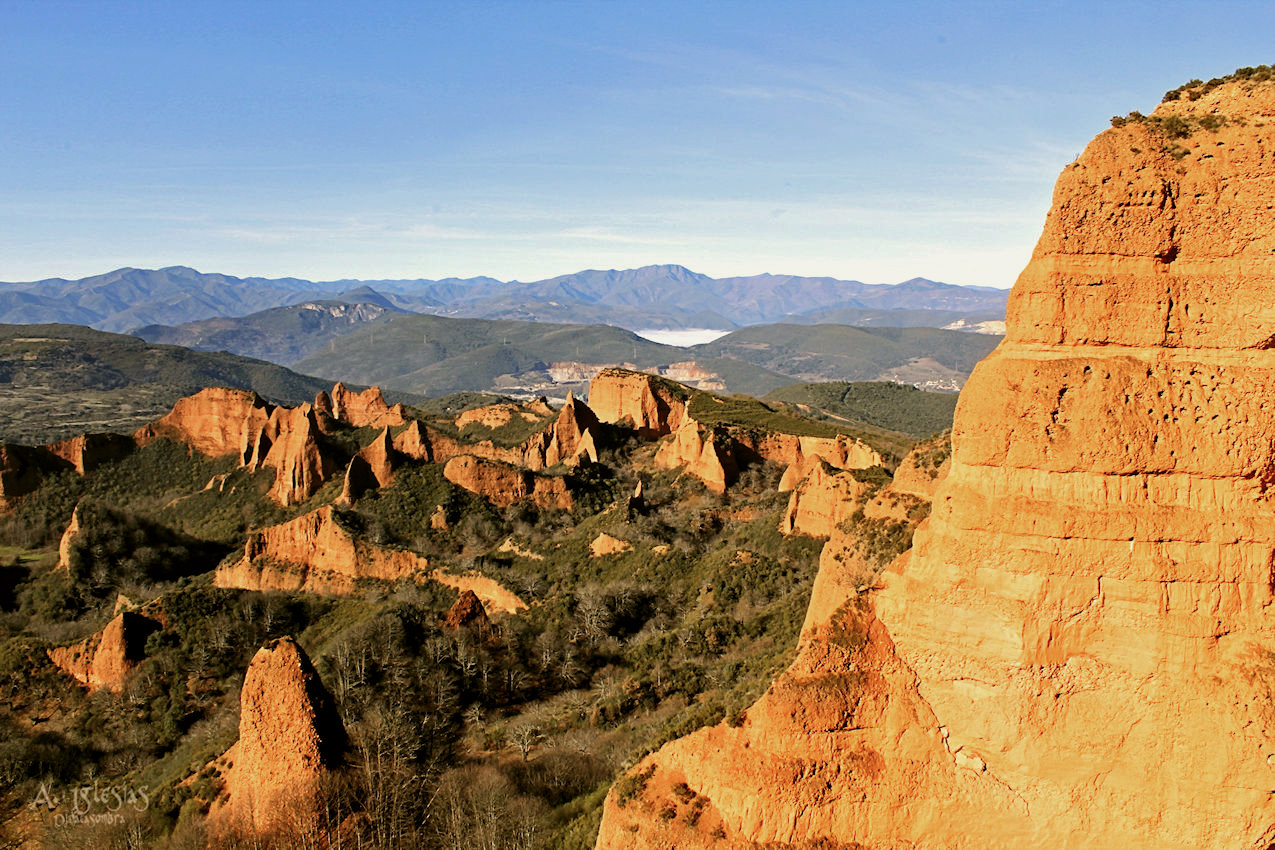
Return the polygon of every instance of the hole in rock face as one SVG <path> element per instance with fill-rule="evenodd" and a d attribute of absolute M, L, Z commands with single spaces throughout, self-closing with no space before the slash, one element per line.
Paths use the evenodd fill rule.
<path fill-rule="evenodd" d="M 1176 244 L 1172 244 L 1160 252 L 1156 256 L 1157 260 L 1166 265 L 1172 263 L 1178 256 L 1179 249 Z"/>
<path fill-rule="evenodd" d="M 1248 347 L 1253 350 L 1270 350 L 1275 349 L 1275 334 L 1272 335 L 1253 345 Z"/>

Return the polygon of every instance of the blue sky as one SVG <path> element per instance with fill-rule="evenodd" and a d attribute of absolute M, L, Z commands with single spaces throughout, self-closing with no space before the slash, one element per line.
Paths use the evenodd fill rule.
<path fill-rule="evenodd" d="M 378 2 L 148 2 L 0 0 L 0 280 L 79 277 L 123 266 L 190 265 L 205 271 L 318 279 L 476 276 L 531 280 L 578 270 L 676 262 L 710 275 L 793 273 L 889 282 L 920 276 L 957 283 L 1010 286 L 1031 253 L 1059 170 L 1117 113 L 1152 110 L 1167 88 L 1274 60 L 1275 4 L 1241 3 L 607 2 Z"/>

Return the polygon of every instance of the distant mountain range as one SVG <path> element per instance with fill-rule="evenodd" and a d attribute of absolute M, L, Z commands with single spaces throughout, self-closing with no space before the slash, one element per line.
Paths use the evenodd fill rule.
<path fill-rule="evenodd" d="M 782 323 L 747 327 L 706 344 L 681 348 L 654 342 L 615 326 L 452 318 L 394 311 L 376 306 L 327 301 L 273 309 L 238 319 L 211 319 L 175 327 L 150 326 L 135 333 L 151 343 L 170 343 L 208 351 L 224 351 L 270 360 L 311 375 L 432 396 L 464 391 L 565 394 L 568 389 L 580 390 L 592 375 L 590 368 L 618 364 L 659 371 L 683 382 L 707 382 L 707 388 L 759 395 L 794 381 L 891 380 L 948 390 L 959 388 L 975 363 L 996 346 L 1000 337 L 931 328 L 870 328 Z"/>
<path fill-rule="evenodd" d="M 241 317 L 273 308 L 319 301 L 335 301 L 377 306 L 386 311 L 406 311 L 455 317 L 614 325 L 631 329 L 711 328 L 725 330 L 780 321 L 849 323 L 868 325 L 940 327 L 963 319 L 972 322 L 1003 318 L 1007 291 L 987 287 L 957 286 L 918 278 L 888 286 L 828 278 L 768 274 L 715 279 L 676 265 L 658 265 L 629 270 L 585 271 L 534 282 L 503 282 L 487 277 L 435 280 L 345 280 L 316 282 L 293 278 L 272 279 L 204 273 L 182 266 L 153 270 L 126 268 L 78 280 L 53 279 L 23 283 L 0 283 L 0 323 L 70 323 L 119 332 L 155 325 L 171 326 L 216 317 Z"/>

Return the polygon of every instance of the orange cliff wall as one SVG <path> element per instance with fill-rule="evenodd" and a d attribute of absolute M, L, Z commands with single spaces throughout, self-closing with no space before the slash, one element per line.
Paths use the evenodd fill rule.
<path fill-rule="evenodd" d="M 879 590 L 825 578 L 838 565 L 823 562 L 799 659 L 736 728 L 714 727 L 672 743 L 638 766 L 647 776 L 642 794 L 607 801 L 598 847 L 745 846 L 766 841 L 810 848 L 823 841 L 886 847 L 1265 847 L 1275 839 L 1275 622 L 1272 567 L 1275 562 L 1275 414 L 1266 398 L 1275 375 L 1275 156 L 1275 86 L 1231 83 L 1198 98 L 1162 104 L 1156 115 L 1225 115 L 1230 121 L 1215 134 L 1199 128 L 1179 147 L 1137 122 L 1101 133 L 1060 177 L 1042 238 L 1010 297 L 1007 340 L 975 370 L 962 392 L 953 434 L 954 454 L 912 548 L 884 574 Z M 706 801 L 698 824 L 660 817 L 662 788 L 681 780 Z"/>

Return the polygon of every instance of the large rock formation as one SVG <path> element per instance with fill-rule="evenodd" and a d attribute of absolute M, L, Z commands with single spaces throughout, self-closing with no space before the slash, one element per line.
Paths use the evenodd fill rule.
<path fill-rule="evenodd" d="M 275 479 L 268 494 L 276 502 L 285 506 L 303 502 L 320 489 L 325 482 L 330 479 L 338 467 L 335 461 L 320 445 L 320 431 L 312 405 L 305 404 L 295 408 L 276 408 L 257 438 L 256 445 L 244 464 L 251 470 L 267 467 L 275 470 Z M 269 446 L 263 457 L 261 452 L 263 446 Z"/>
<path fill-rule="evenodd" d="M 434 461 L 430 437 L 427 430 L 416 420 L 412 420 L 407 427 L 401 430 L 392 440 L 392 444 L 395 451 L 414 459 L 430 462 Z"/>
<path fill-rule="evenodd" d="M 105 463 L 123 458 L 132 452 L 135 447 L 135 441 L 123 435 L 102 433 L 91 433 L 50 444 L 44 447 L 53 455 L 67 462 L 80 476 L 94 470 Z"/>
<path fill-rule="evenodd" d="M 244 555 L 237 561 L 219 566 L 214 576 L 215 586 L 259 590 L 303 591 L 326 594 L 348 594 L 356 592 L 364 581 L 391 582 L 403 579 L 423 580 L 427 577 L 428 561 L 423 557 L 404 550 L 382 548 L 359 540 L 340 520 L 338 513 L 332 506 L 325 506 L 288 522 L 256 532 L 246 541 Z"/>
<path fill-rule="evenodd" d="M 784 465 L 786 469 L 779 488 L 782 493 L 791 490 L 818 465 L 825 464 L 840 470 L 865 469 L 882 465 L 884 461 L 880 454 L 862 441 L 846 435 L 838 435 L 834 438 L 768 433 L 757 435 L 747 434 L 736 437 L 736 441 L 765 460 Z"/>
<path fill-rule="evenodd" d="M 103 688 L 117 692 L 122 690 L 127 674 L 137 667 L 145 658 L 144 650 L 147 638 L 161 627 L 161 623 L 140 613 L 124 611 L 117 614 L 101 631 L 71 646 L 48 649 L 48 656 L 52 662 L 91 690 Z"/>
<path fill-rule="evenodd" d="M 7 510 L 17 505 L 21 498 L 35 491 L 47 475 L 70 468 L 66 461 L 43 448 L 36 448 L 14 444 L 0 443 L 0 510 Z"/>
<path fill-rule="evenodd" d="M 597 451 L 593 435 L 598 431 L 598 419 L 590 408 L 569 392 L 565 403 L 550 427 L 532 436 L 523 444 L 523 463 L 528 469 L 539 470 L 562 463 L 575 464 L 582 459 L 597 462 Z"/>
<path fill-rule="evenodd" d="M 1275 244 L 1271 215 L 1275 195 L 1275 85 L 1234 82 L 1164 102 L 1149 121 L 1132 120 L 1099 135 L 1059 179 L 1043 236 L 1010 298 L 1007 340 L 973 372 L 957 409 L 950 466 L 912 549 L 885 573 L 880 591 L 820 573 L 799 659 L 737 727 L 719 726 L 673 743 L 639 766 L 640 793 L 608 799 L 599 847 L 744 846 L 767 840 L 800 846 L 1263 848 L 1275 841 L 1275 701 L 1275 504 L 1275 424 L 1263 391 L 1275 378 Z M 681 780 L 706 800 L 697 824 L 659 817 L 664 784 Z"/>
<path fill-rule="evenodd" d="M 655 466 L 668 469 L 684 468 L 684 472 L 701 480 L 707 488 L 721 494 L 736 478 L 738 470 L 733 454 L 731 439 L 717 429 L 704 426 L 685 415 L 670 441 L 662 443 L 654 458 Z"/>
<path fill-rule="evenodd" d="M 406 424 L 407 418 L 402 404 L 390 406 L 386 403 L 379 387 L 371 387 L 361 393 L 353 393 L 338 381 L 329 394 L 320 393 L 315 402 L 315 407 L 330 415 L 335 419 L 357 428 L 364 427 L 382 428 Z"/>
<path fill-rule="evenodd" d="M 589 391 L 589 406 L 600 421 L 615 424 L 627 421 L 642 436 L 649 439 L 673 433 L 682 423 L 688 396 L 686 388 L 656 376 L 620 369 L 604 369 L 592 379 Z"/>
<path fill-rule="evenodd" d="M 655 466 L 669 469 L 685 467 L 685 473 L 698 478 L 710 489 L 721 493 L 735 481 L 740 470 L 752 464 L 769 461 L 786 467 L 779 489 L 782 493 L 792 489 L 821 463 L 839 469 L 866 469 L 884 463 L 880 454 L 860 440 L 844 435 L 832 438 L 805 436 L 745 428 L 703 425 L 684 413 L 680 425 L 674 432 L 671 440 L 661 445 L 655 456 Z"/>
<path fill-rule="evenodd" d="M 799 533 L 817 537 L 830 537 L 841 523 L 863 508 L 864 498 L 872 488 L 870 484 L 858 480 L 851 472 L 836 470 L 821 459 L 791 493 L 789 503 L 780 523 L 780 530 L 785 534 Z"/>
<path fill-rule="evenodd" d="M 220 760 L 226 797 L 219 800 L 209 815 L 209 829 L 215 835 L 263 836 L 296 829 L 317 815 L 318 797 L 324 779 L 339 769 L 347 738 L 331 698 L 303 649 L 289 636 L 269 642 L 254 655 L 242 684 L 239 739 Z"/>
<path fill-rule="evenodd" d="M 252 391 L 213 387 L 177 401 L 170 412 L 158 420 L 139 429 L 134 436 L 137 444 L 143 445 L 161 437 L 184 443 L 205 455 L 215 457 L 242 452 L 265 426 L 273 408 Z"/>
<path fill-rule="evenodd" d="M 353 457 L 347 467 L 342 493 L 338 500 L 340 504 L 350 505 L 369 490 L 387 486 L 392 482 L 397 459 L 397 452 L 393 446 L 387 427 L 373 440 Z"/>
<path fill-rule="evenodd" d="M 212 458 L 235 453 L 243 466 L 254 471 L 267 467 L 275 470 L 275 481 L 269 492 L 271 499 L 285 506 L 306 500 L 326 482 L 338 467 L 334 459 L 322 450 L 319 440 L 321 430 L 313 406 L 306 404 L 296 408 L 272 407 L 253 392 L 214 387 L 179 400 L 170 413 L 138 430 L 133 437 L 140 446 L 159 438 L 167 438 L 182 442 Z"/>

